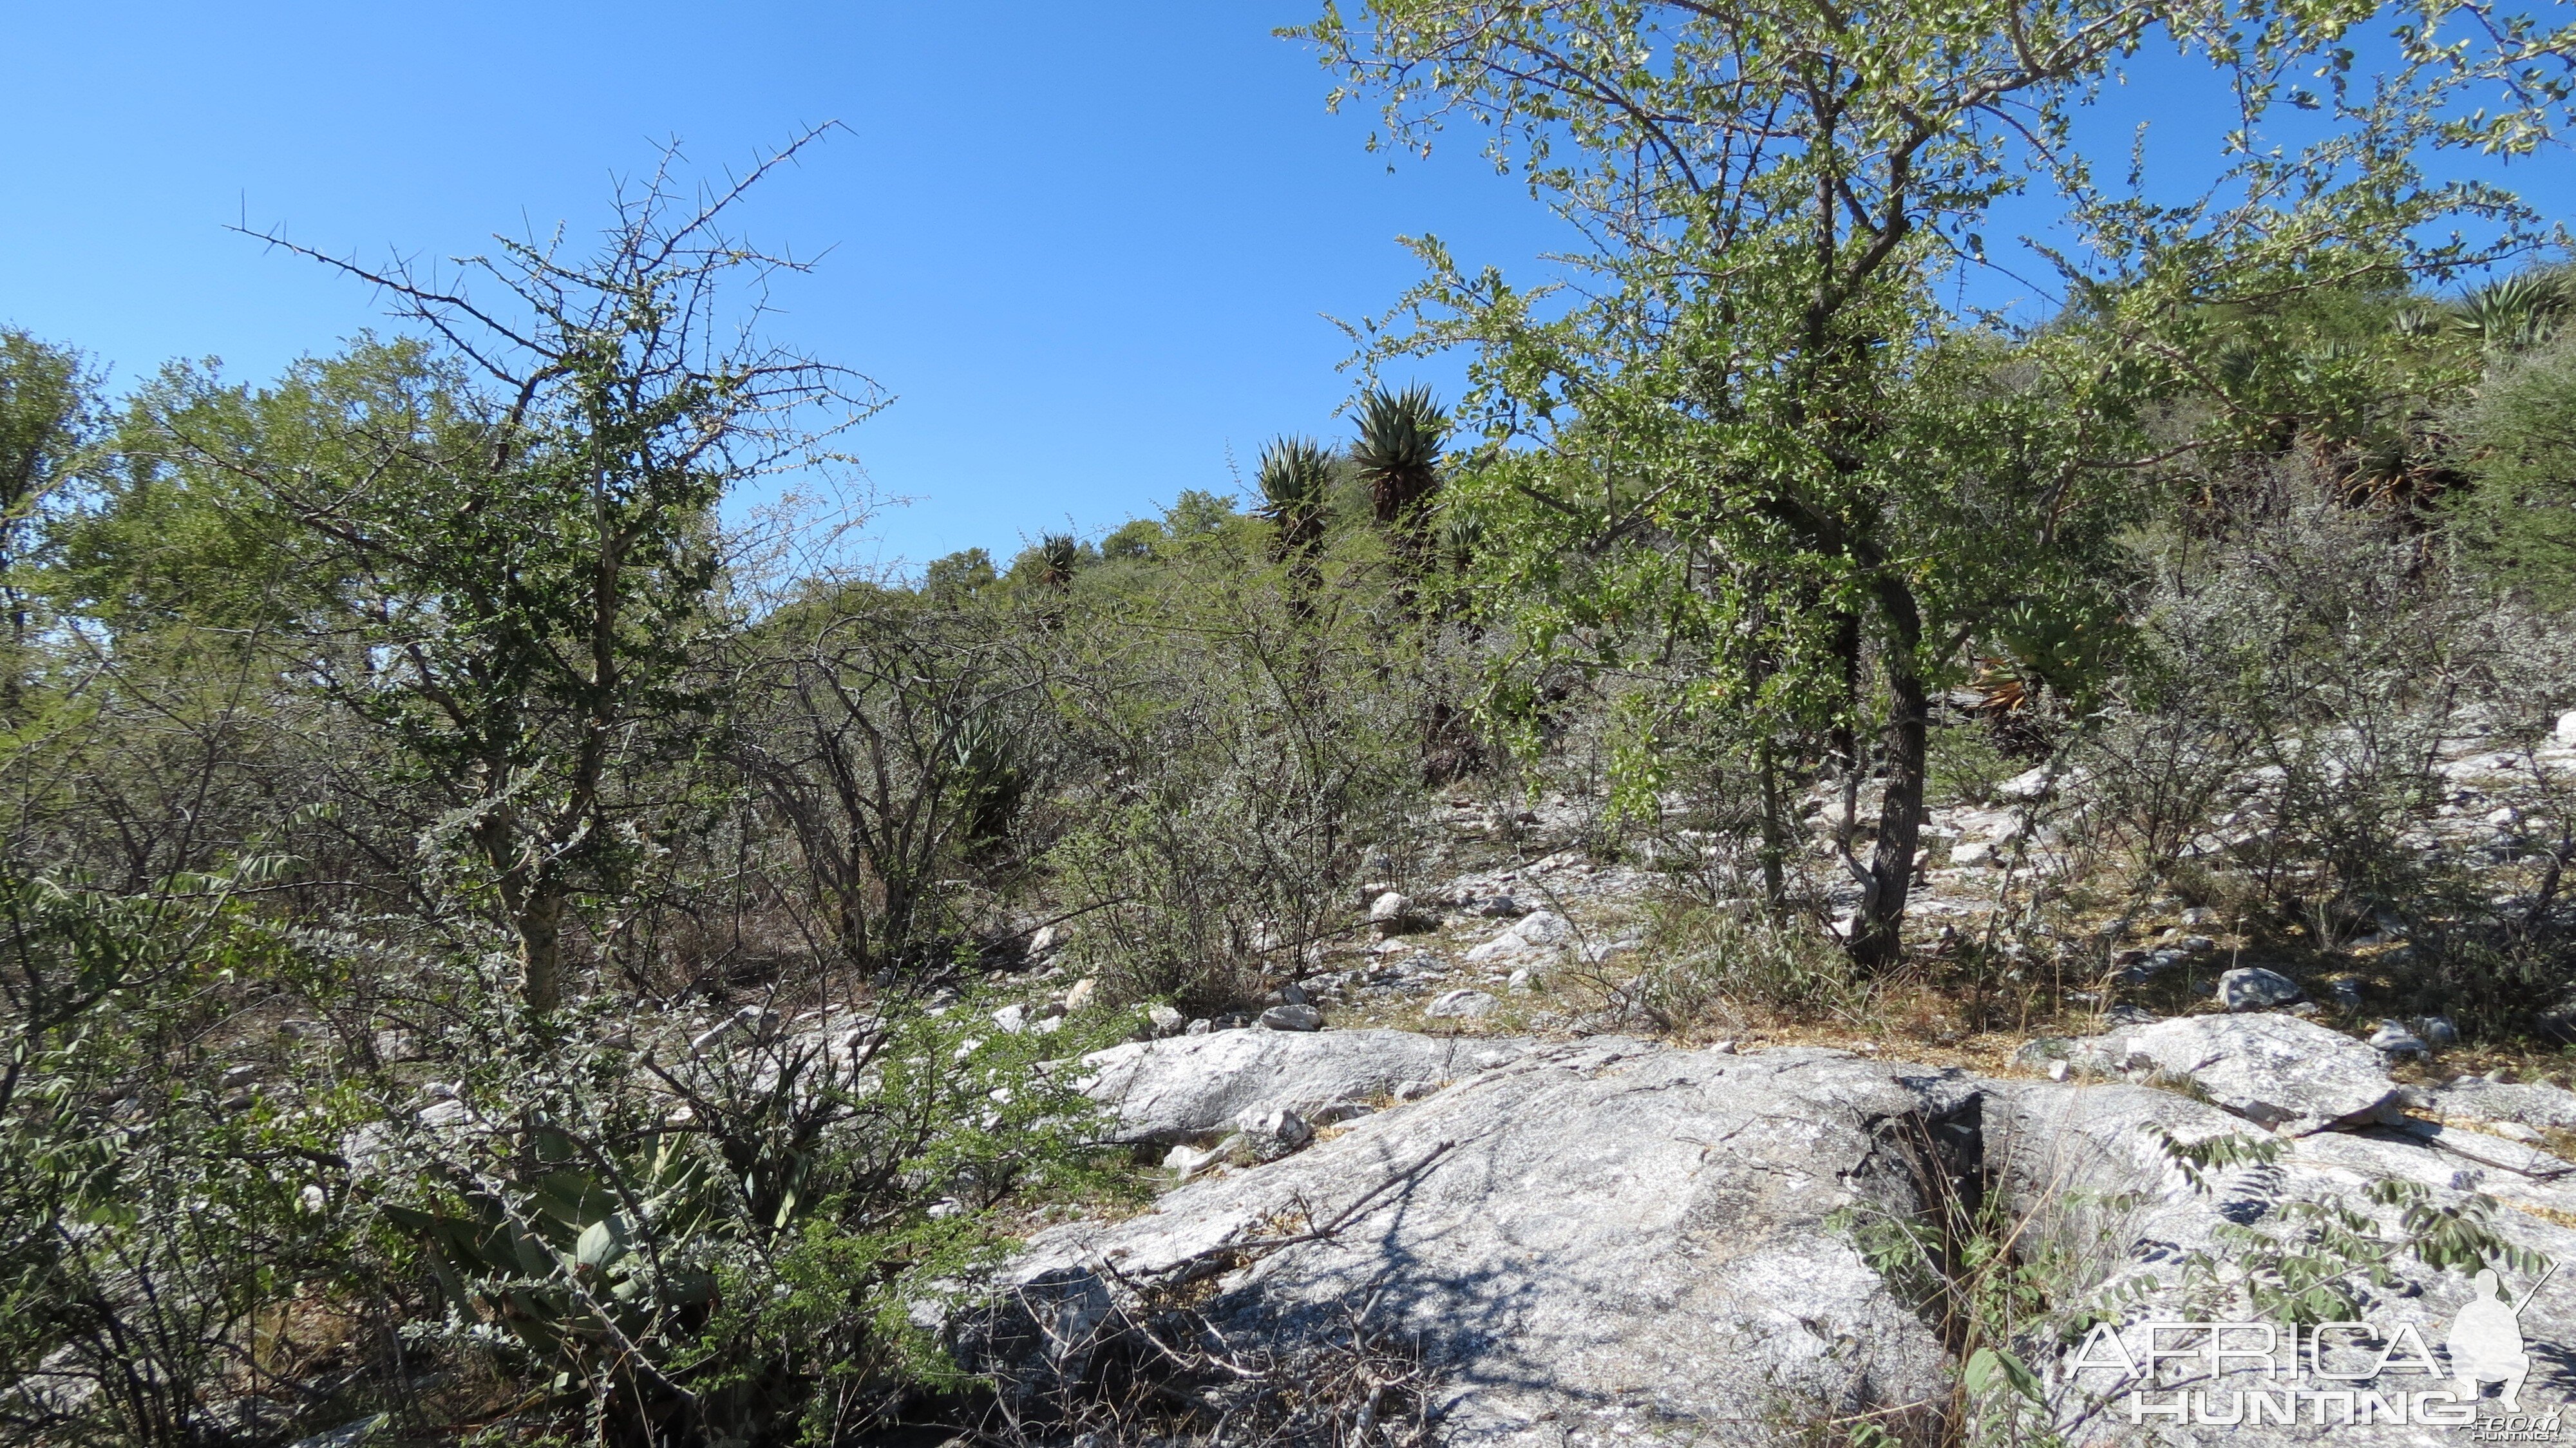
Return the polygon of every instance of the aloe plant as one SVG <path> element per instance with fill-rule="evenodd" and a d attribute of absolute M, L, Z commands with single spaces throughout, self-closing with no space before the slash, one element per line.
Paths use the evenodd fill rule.
<path fill-rule="evenodd" d="M 1264 502 L 1258 512 L 1276 527 L 1274 546 L 1281 560 L 1310 554 L 1321 544 L 1326 530 L 1328 494 L 1332 479 L 1330 454 L 1322 444 L 1310 438 L 1282 436 L 1271 441 L 1260 454 L 1256 481 Z"/>
<path fill-rule="evenodd" d="M 1440 487 L 1439 461 L 1450 424 L 1428 388 L 1417 385 L 1396 393 L 1374 388 L 1362 396 L 1357 422 L 1358 438 L 1351 452 L 1352 463 L 1369 487 L 1376 521 L 1406 537 L 1420 539 L 1424 516 Z"/>

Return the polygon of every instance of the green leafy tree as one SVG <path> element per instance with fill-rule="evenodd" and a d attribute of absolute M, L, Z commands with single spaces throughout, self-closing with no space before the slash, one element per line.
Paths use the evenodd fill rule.
<path fill-rule="evenodd" d="M 2182 451 L 2268 435 L 2264 368 L 2231 379 L 2197 364 L 2223 320 L 2208 302 L 2260 308 L 2326 285 L 2398 281 L 2501 255 L 2526 238 L 2529 215 L 2489 188 L 2426 179 L 2424 153 L 2445 144 L 2520 155 L 2541 144 L 2566 96 L 2561 34 L 2485 11 L 2404 12 L 2386 69 L 2357 83 L 2352 37 L 2372 8 L 1989 0 L 1960 9 L 1856 11 L 1811 0 L 1506 4 L 1370 0 L 1358 25 L 1333 7 L 1304 31 L 1355 92 L 1383 94 L 1391 139 L 1415 147 L 1464 120 L 1592 240 L 1570 292 L 1531 291 L 1458 268 L 1435 240 L 1418 243 L 1430 274 L 1378 333 L 1372 360 L 1463 345 L 1476 354 L 1467 407 L 1485 446 L 1448 491 L 1484 519 L 1486 583 L 1528 605 L 1516 616 L 1527 654 L 1659 669 L 1676 719 L 1722 722 L 1754 753 L 1817 732 L 1845 786 L 1840 855 L 1861 893 L 1849 941 L 1864 962 L 1893 962 L 1920 839 L 1930 698 L 1990 618 L 2029 604 L 2098 611 L 2102 552 L 2164 446 L 2141 422 L 2153 400 L 2199 389 L 2218 418 Z M 2180 207 L 2098 183 L 2076 137 L 2078 116 L 2128 56 L 2166 45 L 2226 73 L 2244 108 L 2210 195 Z M 2033 189 L 2059 196 L 2085 247 L 2055 249 L 2070 306 L 2054 328 L 2020 339 L 1983 329 L 1942 302 L 1943 282 L 1983 260 L 1993 204 Z M 2321 111 L 2320 141 L 2275 148 L 2263 125 L 2280 106 Z M 2421 240 L 2464 214 L 2501 225 L 2496 247 Z M 1858 783 L 1874 773 L 1885 785 L 1867 861 L 1858 856 Z"/>
<path fill-rule="evenodd" d="M 831 462 L 819 443 L 880 405 L 866 379 L 759 340 L 750 318 L 728 316 L 729 285 L 761 282 L 798 264 L 752 250 L 719 230 L 725 209 L 811 135 L 717 192 L 692 192 L 666 162 L 645 185 L 620 192 L 614 221 L 592 257 L 571 258 L 555 243 L 503 241 L 499 258 L 470 261 L 467 271 L 499 286 L 506 307 L 404 267 L 380 272 L 294 247 L 380 288 L 443 349 L 429 374 L 345 418 L 329 442 L 344 465 L 292 470 L 243 460 L 281 511 L 323 544 L 338 579 L 340 614 L 309 660 L 324 689 L 395 741 L 449 808 L 445 832 L 464 843 L 470 883 L 494 901 L 516 941 L 526 1003 L 549 1012 L 562 995 L 567 912 L 582 891 L 614 891 L 648 845 L 649 806 L 620 787 L 652 761 L 696 749 L 711 702 L 692 670 L 696 644 L 723 622 L 715 605 L 726 559 L 714 508 L 734 484 L 778 469 Z"/>
<path fill-rule="evenodd" d="M 7 659 L 0 663 L 0 725 L 16 724 L 22 711 L 25 669 L 33 629 L 38 625 L 31 565 L 45 542 L 44 511 L 77 473 L 100 428 L 97 380 L 78 353 L 39 341 L 21 330 L 0 328 L 0 613 L 5 613 Z"/>
<path fill-rule="evenodd" d="M 926 566 L 923 587 L 924 594 L 953 606 L 992 586 L 999 580 L 990 554 L 982 548 L 970 548 L 934 559 Z"/>

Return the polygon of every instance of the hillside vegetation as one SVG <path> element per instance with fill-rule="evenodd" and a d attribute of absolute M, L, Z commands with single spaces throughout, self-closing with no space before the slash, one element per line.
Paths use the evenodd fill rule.
<path fill-rule="evenodd" d="M 2355 1035 L 2392 1021 L 2462 1065 L 2560 1072 L 2576 1016 L 2576 287 L 2551 220 L 2428 163 L 2440 148 L 2528 155 L 2564 120 L 2565 41 L 2486 13 L 2445 9 L 2392 42 L 2366 9 L 1998 4 L 1855 20 L 1828 6 L 1372 4 L 1305 32 L 1398 142 L 1472 130 L 1593 239 L 1555 291 L 1464 269 L 1423 239 L 1424 281 L 1369 330 L 1344 415 L 1288 419 L 1248 472 L 1109 531 L 877 577 L 836 564 L 855 513 L 828 487 L 882 396 L 868 376 L 774 343 L 755 298 L 777 267 L 729 230 L 746 186 L 709 194 L 672 172 L 621 195 L 595 249 L 508 245 L 458 283 L 315 257 L 394 298 L 395 324 L 257 380 L 186 362 L 118 392 L 71 341 L 0 336 L 0 1437 L 41 1444 L 282 1444 L 348 1425 L 406 1443 L 847 1444 L 926 1423 L 1012 1437 L 921 1310 L 1038 1222 L 1132 1206 L 1156 1179 L 1104 1136 L 1061 1062 L 1088 1049 L 1301 1008 L 1332 1024 L 1849 1042 L 2001 1066 L 2030 1035 L 2202 1009 L 2220 969 L 2263 967 Z M 2233 151 L 2211 200 L 2172 206 L 2099 183 L 2068 127 L 2136 45 L 2174 46 L 2241 79 L 2249 128 L 2297 108 L 2309 149 Z M 2019 326 L 1947 302 L 1999 197 L 2055 197 L 2070 233 L 2054 316 Z M 1560 954 L 1452 958 L 1438 936 L 1539 911 Z M 1463 396 L 1404 385 L 1409 358 L 1464 355 Z"/>

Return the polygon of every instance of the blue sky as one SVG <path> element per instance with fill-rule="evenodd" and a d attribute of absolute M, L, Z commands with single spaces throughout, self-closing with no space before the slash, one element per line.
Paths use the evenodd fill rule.
<path fill-rule="evenodd" d="M 1485 167 L 1468 136 L 1427 162 L 1366 153 L 1370 112 L 1325 113 L 1328 79 L 1305 50 L 1269 32 L 1309 16 L 1308 0 L 1125 0 L 1115 5 L 748 0 L 727 4 L 193 4 L 138 0 L 119 5 L 18 5 L 0 14 L 0 50 L 14 59 L 0 182 L 0 320 L 85 348 L 129 378 L 174 357 L 221 356 L 232 375 L 254 379 L 377 320 L 366 289 L 224 229 L 238 220 L 364 260 L 480 251 L 489 232 L 596 224 L 614 175 L 649 165 L 657 141 L 677 137 L 704 166 L 738 164 L 819 121 L 850 127 L 758 193 L 743 218 L 754 239 L 828 256 L 782 292 L 781 337 L 872 375 L 900 400 L 850 439 L 878 490 L 915 501 L 881 514 L 871 534 L 891 565 L 980 544 L 1004 556 L 1037 533 L 1067 526 L 1094 535 L 1193 486 L 1228 491 L 1266 437 L 1285 430 L 1338 434 L 1349 342 L 1326 319 L 1380 311 L 1417 274 L 1397 235 L 1436 231 L 1470 264 L 1492 261 L 1520 270 L 1564 236 L 1519 186 Z M 2159 74 L 2114 98 L 2109 121 L 2152 116 L 2207 125 L 2215 96 L 2188 75 Z M 2566 173 L 2563 155 L 2526 176 Z"/>
<path fill-rule="evenodd" d="M 1326 76 L 1306 51 L 1268 32 L 1308 16 L 1303 3 L 850 3 L 378 5 L 338 3 L 8 6 L 0 48 L 14 57 L 8 144 L 0 154 L 0 319 L 84 348 L 130 377 L 175 356 L 221 355 L 232 376 L 262 377 L 375 321 L 368 290 L 223 229 L 243 218 L 333 253 L 445 255 L 477 250 L 491 231 L 597 221 L 613 175 L 649 164 L 657 140 L 678 136 L 701 164 L 739 163 L 821 120 L 851 128 L 757 191 L 743 222 L 754 239 L 825 255 L 820 272 L 782 290 L 781 337 L 872 375 L 900 400 L 850 438 L 878 490 L 915 498 L 872 529 L 888 562 L 979 544 L 1001 554 L 1066 521 L 1096 534 L 1193 486 L 1225 491 L 1271 433 L 1338 431 L 1349 343 L 1324 317 L 1381 310 L 1416 273 L 1397 235 L 1437 230 L 1472 259 L 1525 259 L 1549 245 L 1551 222 L 1468 152 L 1396 168 L 1364 151 L 1369 116 L 1325 114 Z"/>

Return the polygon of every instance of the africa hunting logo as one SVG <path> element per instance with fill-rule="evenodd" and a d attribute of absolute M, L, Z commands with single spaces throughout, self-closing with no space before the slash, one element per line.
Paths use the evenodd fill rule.
<path fill-rule="evenodd" d="M 2471 1299 L 2452 1317 L 2438 1360 L 2415 1325 L 2343 1321 L 2304 1326 L 2260 1322 L 2154 1321 L 2096 1325 L 2065 1365 L 2076 1384 L 2126 1391 L 2109 1406 L 2128 1425 L 2430 1426 L 2474 1429 L 2467 1442 L 2560 1442 L 2560 1409 L 2525 1406 L 2522 1393 L 2533 1364 L 2520 1324 L 2522 1311 L 2556 1271 L 2553 1263 L 2515 1301 L 2506 1299 L 2498 1272 L 2479 1270 Z M 2086 1379 L 2090 1373 L 2117 1373 L 2113 1380 Z M 2260 1387 L 2229 1385 L 2259 1376 Z"/>

